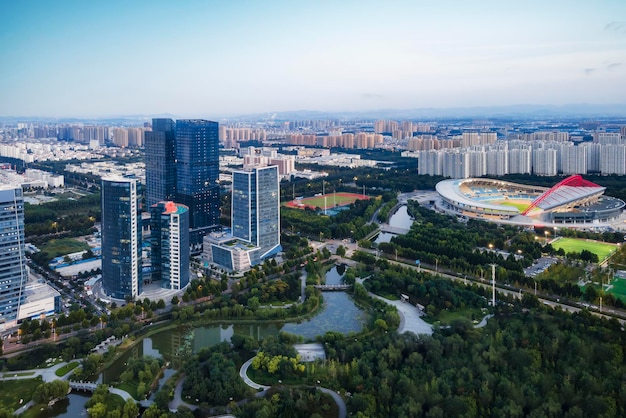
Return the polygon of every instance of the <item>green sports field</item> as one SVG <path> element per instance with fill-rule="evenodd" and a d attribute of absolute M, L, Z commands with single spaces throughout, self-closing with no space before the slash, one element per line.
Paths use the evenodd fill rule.
<path fill-rule="evenodd" d="M 619 298 L 623 301 L 626 302 L 626 279 L 616 278 L 611 282 L 612 287 L 607 291 Z"/>
<path fill-rule="evenodd" d="M 563 249 L 566 254 L 570 252 L 577 252 L 579 253 L 583 250 L 587 250 L 597 255 L 601 263 L 604 260 L 609 256 L 617 249 L 617 245 L 596 241 L 563 237 L 551 242 L 551 245 L 556 249 Z"/>
<path fill-rule="evenodd" d="M 530 205 L 531 203 L 530 201 L 518 200 L 501 200 L 493 203 L 505 206 L 510 206 L 514 207 L 518 209 L 520 213 L 524 212 Z"/>
<path fill-rule="evenodd" d="M 289 207 L 300 208 L 304 207 L 328 209 L 338 206 L 343 206 L 348 205 L 356 201 L 356 200 L 369 199 L 368 196 L 359 194 L 342 192 L 340 193 L 336 193 L 300 199 L 298 199 L 285 204 Z"/>

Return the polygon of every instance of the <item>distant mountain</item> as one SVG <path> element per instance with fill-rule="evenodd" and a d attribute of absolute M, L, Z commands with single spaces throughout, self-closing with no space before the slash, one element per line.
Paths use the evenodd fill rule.
<path fill-rule="evenodd" d="M 626 118 L 626 104 L 585 104 L 555 105 L 536 105 L 518 104 L 520 105 L 474 107 L 438 108 L 397 109 L 382 109 L 365 111 L 345 112 L 327 112 L 307 110 L 287 111 L 280 112 L 251 114 L 228 118 L 226 120 L 298 120 L 321 119 L 449 119 L 476 118 L 505 118 L 536 119 L 562 117 L 571 118 L 598 118 L 611 117 Z"/>
<path fill-rule="evenodd" d="M 494 119 L 502 118 L 511 119 L 532 119 L 536 120 L 560 118 L 592 118 L 596 119 L 611 118 L 626 118 L 626 104 L 590 104 L 544 105 L 519 104 L 504 106 L 464 107 L 442 108 L 390 109 L 382 109 L 362 111 L 325 111 L 305 110 L 283 111 L 248 114 L 225 117 L 215 117 L 208 114 L 202 116 L 197 115 L 177 115 L 169 113 L 153 114 L 119 115 L 113 116 L 81 118 L 76 117 L 58 118 L 34 117 L 30 116 L 18 117 L 0 117 L 0 122 L 11 123 L 28 121 L 37 122 L 76 123 L 106 123 L 118 125 L 135 125 L 145 122 L 149 122 L 153 118 L 167 118 L 178 119 L 196 117 L 222 121 L 273 121 L 336 119 L 341 120 L 368 119 L 420 119 L 424 120 L 489 118 Z"/>

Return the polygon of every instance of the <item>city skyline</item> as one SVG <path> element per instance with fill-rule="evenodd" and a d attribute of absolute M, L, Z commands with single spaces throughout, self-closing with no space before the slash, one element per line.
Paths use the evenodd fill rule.
<path fill-rule="evenodd" d="M 581 4 L 562 1 L 503 4 L 493 1 L 437 3 L 395 1 L 388 3 L 364 2 L 322 2 L 295 4 L 279 1 L 269 3 L 159 2 L 106 3 L 60 2 L 4 2 L 0 9 L 7 22 L 0 30 L 0 49 L 5 59 L 0 72 L 0 116 L 81 117 L 104 117 L 113 115 L 170 113 L 183 116 L 216 118 L 233 115 L 307 109 L 323 111 L 365 111 L 379 109 L 446 108 L 520 105 L 623 104 L 626 88 L 621 81 L 626 77 L 626 21 L 619 20 L 626 10 L 624 2 L 606 0 Z"/>

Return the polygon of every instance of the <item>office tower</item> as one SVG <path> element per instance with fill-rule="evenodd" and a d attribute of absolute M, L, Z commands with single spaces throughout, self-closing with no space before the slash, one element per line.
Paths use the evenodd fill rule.
<path fill-rule="evenodd" d="M 24 229 L 24 212 L 23 193 L 21 187 L 9 185 L 0 185 L 0 285 L 2 289 L 0 293 L 0 330 L 15 325 L 20 305 L 24 299 L 23 290 L 27 280 L 27 268 L 25 256 Z"/>
<path fill-rule="evenodd" d="M 232 196 L 232 236 L 260 247 L 251 263 L 256 264 L 259 260 L 275 254 L 280 251 L 280 229 L 279 190 L 278 169 L 276 165 L 268 167 L 254 168 L 249 171 L 233 171 Z"/>
<path fill-rule="evenodd" d="M 220 205 L 218 180 L 219 176 L 219 158 L 218 123 L 205 120 L 178 120 L 176 124 L 176 173 L 177 177 L 176 188 L 177 197 L 176 201 L 187 206 L 190 212 L 190 244 L 194 245 L 201 244 L 203 236 L 207 233 L 219 228 Z"/>
<path fill-rule="evenodd" d="M 146 206 L 149 208 L 161 201 L 168 201 L 175 200 L 176 196 L 176 151 L 175 122 L 171 119 L 163 119 L 152 119 L 152 130 L 145 133 L 146 192 Z"/>
<path fill-rule="evenodd" d="M 189 282 L 189 212 L 187 207 L 170 201 L 161 201 L 151 207 L 151 259 L 153 271 L 152 280 L 160 280 L 162 288 L 177 290 L 184 288 Z"/>
<path fill-rule="evenodd" d="M 103 287 L 106 294 L 117 299 L 123 299 L 128 296 L 134 298 L 142 292 L 141 261 L 141 211 L 139 187 L 138 179 L 121 177 L 102 178 L 101 200 L 102 216 L 101 246 L 102 250 L 102 273 Z"/>

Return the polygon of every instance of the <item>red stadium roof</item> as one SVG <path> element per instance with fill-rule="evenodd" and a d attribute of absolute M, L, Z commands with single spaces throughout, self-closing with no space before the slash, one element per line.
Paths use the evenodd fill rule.
<path fill-rule="evenodd" d="M 535 208 L 539 208 L 545 210 L 553 209 L 560 206 L 575 202 L 582 199 L 588 198 L 594 195 L 603 193 L 605 188 L 594 183 L 584 179 L 579 175 L 573 175 L 563 180 L 542 194 L 536 199 L 532 203 L 522 214 L 526 215 Z"/>

